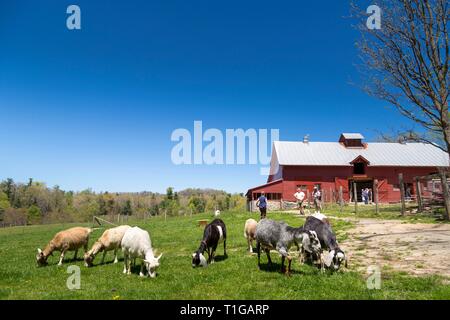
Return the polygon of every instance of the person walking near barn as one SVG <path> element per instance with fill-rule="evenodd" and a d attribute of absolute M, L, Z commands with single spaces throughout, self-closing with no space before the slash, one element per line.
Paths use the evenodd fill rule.
<path fill-rule="evenodd" d="M 368 199 L 369 195 L 368 192 L 368 188 L 366 188 L 361 191 L 362 200 L 366 206 L 368 203 Z"/>
<path fill-rule="evenodd" d="M 256 202 L 256 206 L 259 208 L 261 216 L 260 219 L 262 219 L 266 218 L 267 208 L 267 199 L 265 196 L 265 192 L 263 191 L 262 190 L 261 195 Z"/>
<path fill-rule="evenodd" d="M 301 188 L 297 188 L 297 192 L 294 195 L 294 196 L 297 200 L 297 203 L 300 211 L 300 215 L 304 215 L 304 211 L 303 204 L 305 198 L 305 194 L 302 190 Z"/>
<path fill-rule="evenodd" d="M 321 192 L 317 186 L 315 186 L 313 192 L 314 206 L 315 204 L 315 211 L 316 213 L 320 213 L 322 209 L 321 198 Z"/>

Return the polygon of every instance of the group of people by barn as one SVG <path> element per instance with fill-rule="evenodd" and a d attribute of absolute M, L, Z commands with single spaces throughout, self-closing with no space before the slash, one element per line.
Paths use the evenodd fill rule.
<path fill-rule="evenodd" d="M 299 187 L 294 195 L 300 212 L 300 215 L 304 215 L 304 209 L 306 205 L 305 201 L 307 200 L 306 195 L 303 189 Z M 312 194 L 315 211 L 315 213 L 320 213 L 322 210 L 322 194 L 320 189 L 315 185 Z M 265 191 L 262 191 L 261 196 L 257 199 L 256 204 L 260 211 L 261 219 L 266 218 L 267 213 L 268 201 L 265 195 Z"/>

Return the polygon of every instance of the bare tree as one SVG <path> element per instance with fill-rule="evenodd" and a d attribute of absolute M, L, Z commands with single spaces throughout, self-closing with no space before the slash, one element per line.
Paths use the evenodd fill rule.
<path fill-rule="evenodd" d="M 364 87 L 365 91 L 371 95 L 382 99 L 398 109 L 400 113 L 425 129 L 422 133 L 407 131 L 404 137 L 411 140 L 433 143 L 438 142 L 439 147 L 447 152 L 450 152 L 450 125 L 448 109 L 449 85 L 449 30 L 450 6 L 448 0 L 380 0 L 377 5 L 381 8 L 381 29 L 370 30 L 366 27 L 365 22 L 368 15 L 365 10 L 360 10 L 356 5 L 352 5 L 353 11 L 364 23 L 358 27 L 361 31 L 361 40 L 357 43 L 363 62 L 361 66 L 367 80 Z"/>
<path fill-rule="evenodd" d="M 449 89 L 449 37 L 450 5 L 448 0 L 381 0 L 376 3 L 381 9 L 381 28 L 370 30 L 365 24 L 368 14 L 356 5 L 352 4 L 353 13 L 364 22 L 359 28 L 361 32 L 361 39 L 357 44 L 362 59 L 361 70 L 365 75 L 367 80 L 363 88 L 368 94 L 386 101 L 393 106 L 404 116 L 423 129 L 419 131 L 413 130 L 406 130 L 400 134 L 400 140 L 407 141 L 418 141 L 433 144 L 448 153 L 450 152 L 450 120 L 448 107 Z M 449 219 L 450 207 L 450 200 L 447 194 L 446 201 L 446 218 Z M 444 184 L 446 184 L 444 168 L 439 168 Z"/>

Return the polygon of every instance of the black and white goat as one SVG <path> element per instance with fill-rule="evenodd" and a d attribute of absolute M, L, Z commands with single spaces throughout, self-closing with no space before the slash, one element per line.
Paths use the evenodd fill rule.
<path fill-rule="evenodd" d="M 306 230 L 315 231 L 320 241 L 322 248 L 328 250 L 329 252 L 325 258 L 312 256 L 307 253 L 305 254 L 306 258 L 311 258 L 316 261 L 320 259 L 322 270 L 324 266 L 330 269 L 335 271 L 339 270 L 340 267 L 343 262 L 345 263 L 345 267 L 347 267 L 347 258 L 344 252 L 340 247 L 336 239 L 336 236 L 332 230 L 330 224 L 328 220 L 325 215 L 320 214 L 307 217 L 306 221 L 303 227 Z"/>
<path fill-rule="evenodd" d="M 223 241 L 224 249 L 224 256 L 227 257 L 226 250 L 226 227 L 224 223 L 221 219 L 215 219 L 209 224 L 205 227 L 204 232 L 203 238 L 197 251 L 193 253 L 192 258 L 192 266 L 194 267 L 201 266 L 205 267 L 209 264 L 214 262 L 215 256 L 215 252 L 219 243 Z M 207 261 L 203 254 L 206 250 L 208 253 L 208 259 Z"/>

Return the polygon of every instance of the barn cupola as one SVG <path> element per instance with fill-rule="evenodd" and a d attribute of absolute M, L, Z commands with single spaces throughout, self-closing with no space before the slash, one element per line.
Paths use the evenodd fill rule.
<path fill-rule="evenodd" d="M 359 133 L 342 133 L 340 137 L 339 142 L 345 146 L 347 148 L 364 148 L 365 146 L 363 142 L 361 141 L 365 138 Z"/>

